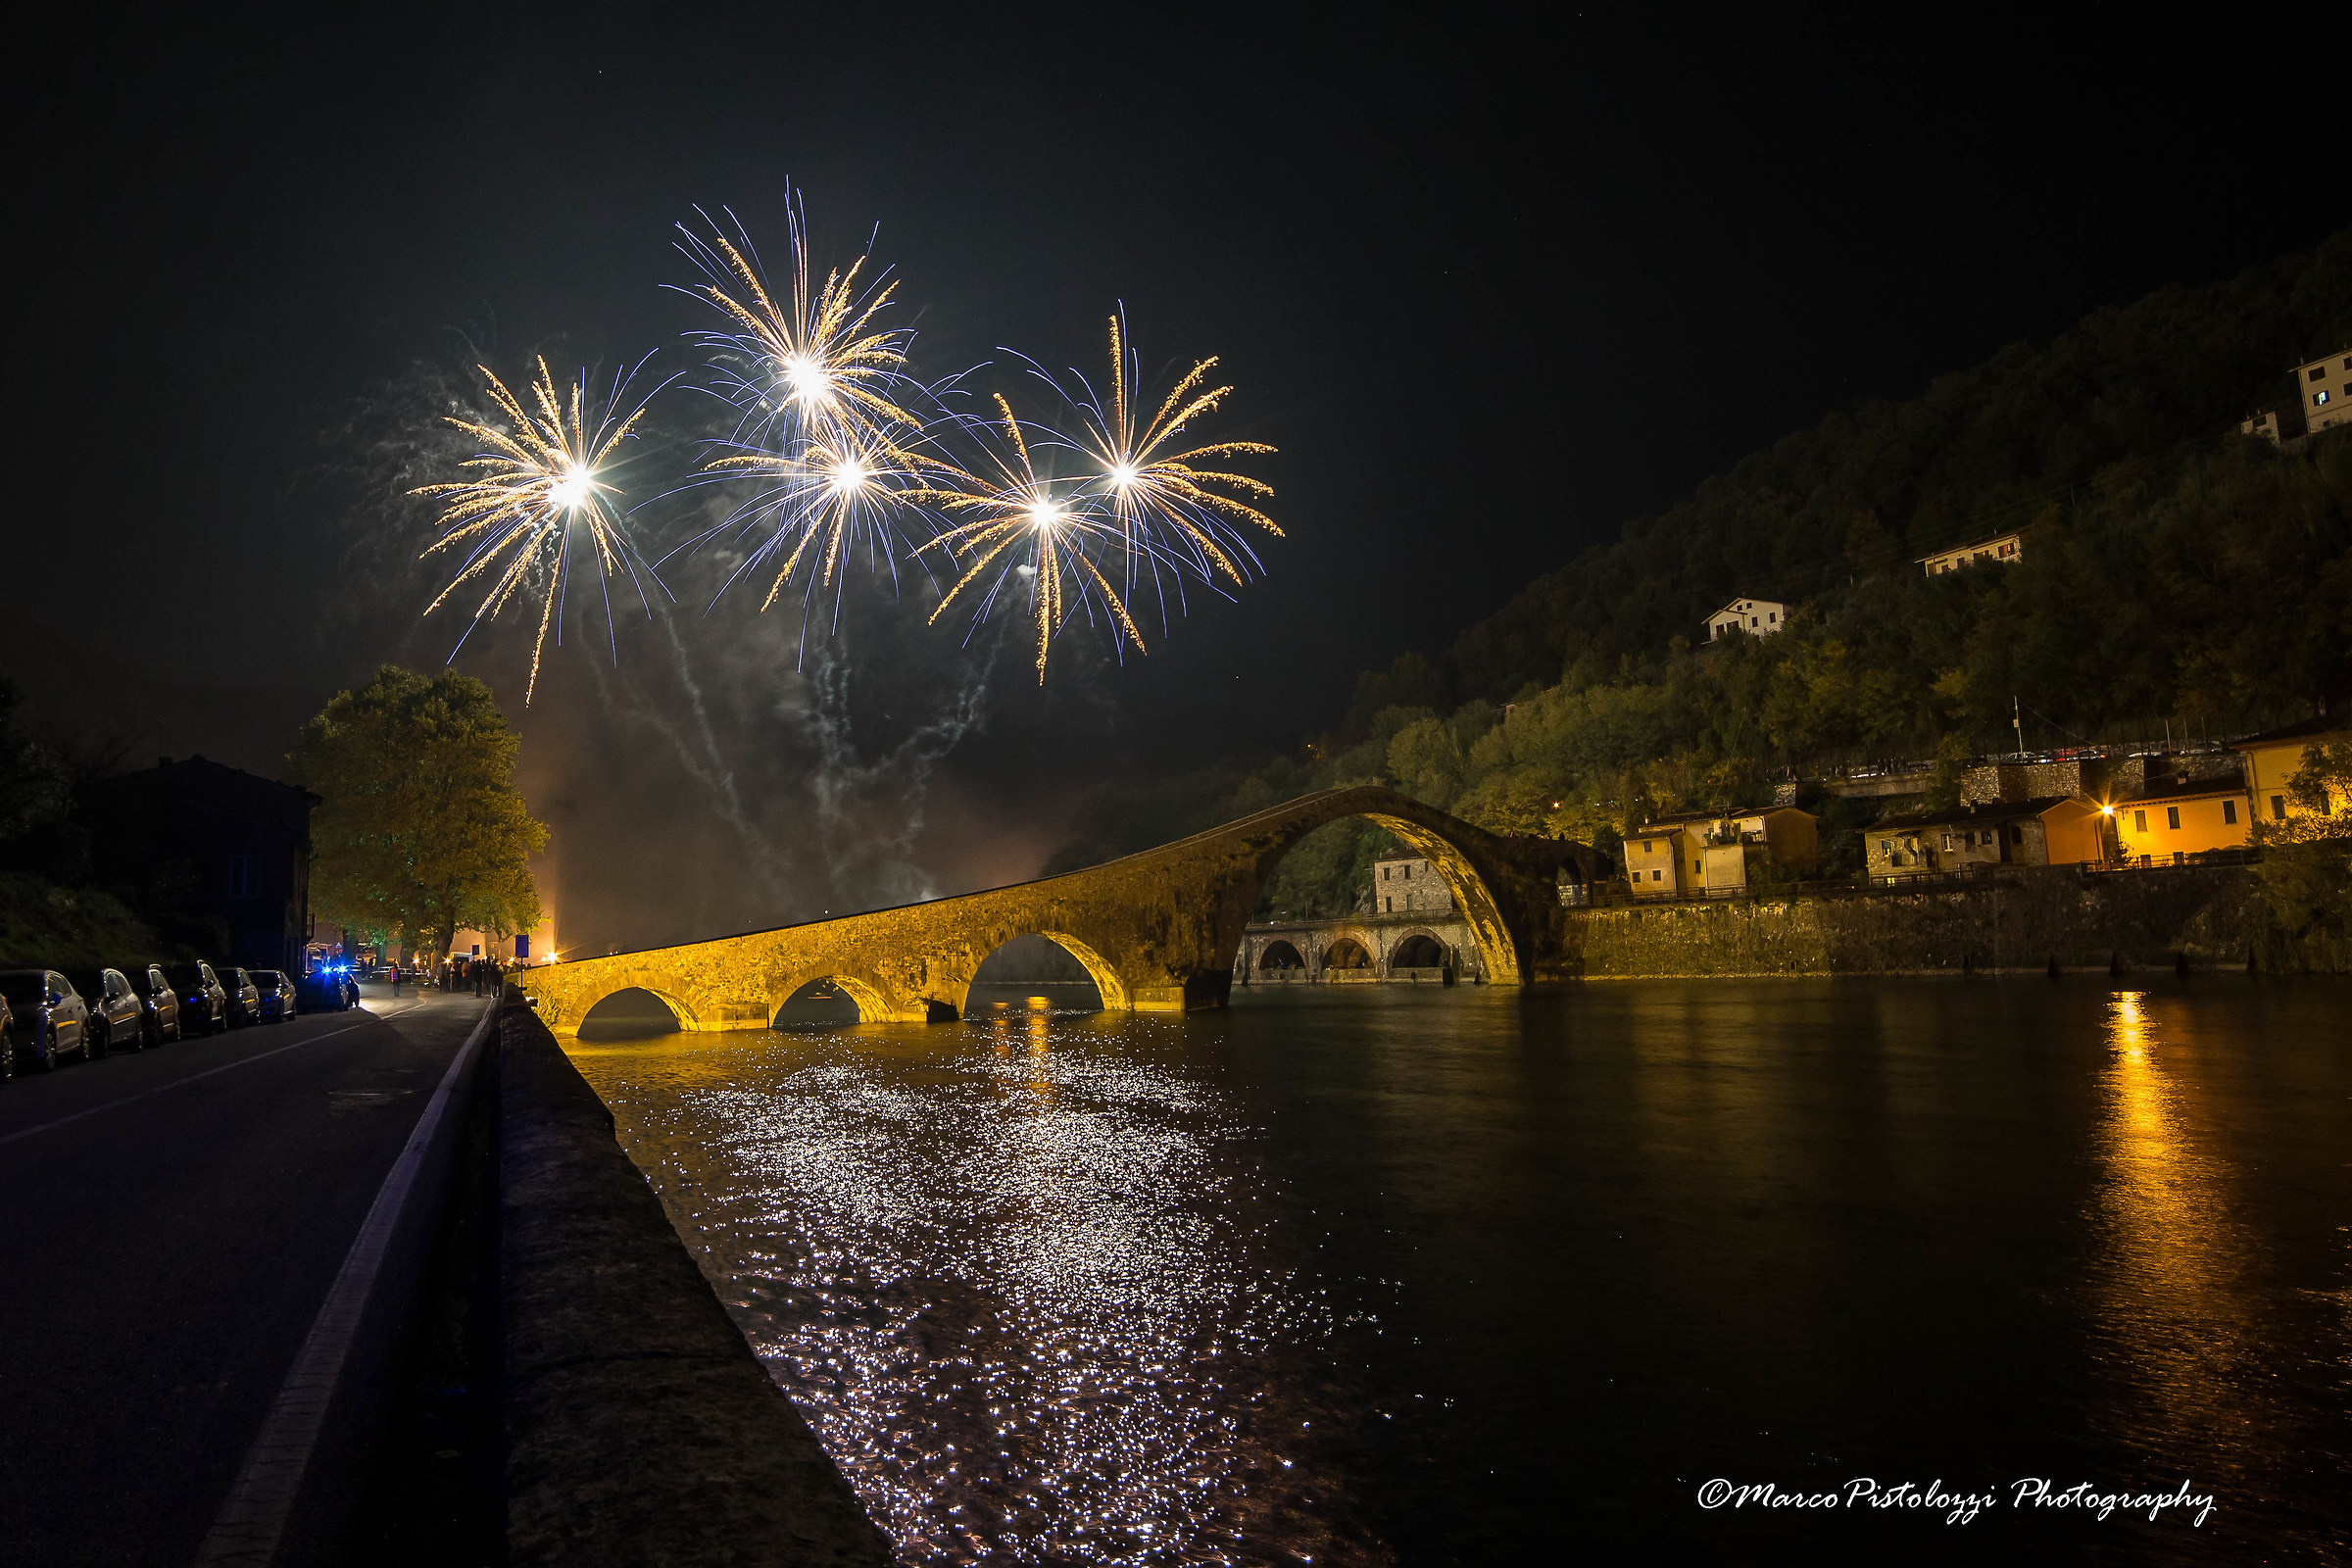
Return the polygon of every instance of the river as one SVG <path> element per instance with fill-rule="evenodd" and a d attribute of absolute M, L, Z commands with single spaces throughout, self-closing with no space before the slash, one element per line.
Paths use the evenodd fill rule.
<path fill-rule="evenodd" d="M 2337 982 L 2147 979 L 1617 983 L 1566 990 L 1296 987 L 1194 1017 L 1083 1013 L 998 990 L 964 1023 L 581 1042 L 572 1053 L 755 1347 L 910 1563 L 1368 1564 L 1809 1560 L 1849 1550 L 1893 1559 L 2221 1563 L 2352 1559 L 2352 988 Z M 1802 1504 L 1702 1503 L 1715 1481 L 1773 1485 Z M 2102 1521 L 2082 1499 L 2188 1493 L 2203 1505 L 2115 1507 Z"/>

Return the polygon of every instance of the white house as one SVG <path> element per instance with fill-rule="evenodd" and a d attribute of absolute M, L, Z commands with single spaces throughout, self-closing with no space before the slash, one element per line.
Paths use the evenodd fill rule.
<path fill-rule="evenodd" d="M 1783 629 L 1788 613 L 1786 605 L 1774 602 L 1745 598 L 1733 601 L 1708 618 L 1708 641 L 1718 640 L 1734 628 L 1745 630 L 1751 635 L 1767 635 Z"/>

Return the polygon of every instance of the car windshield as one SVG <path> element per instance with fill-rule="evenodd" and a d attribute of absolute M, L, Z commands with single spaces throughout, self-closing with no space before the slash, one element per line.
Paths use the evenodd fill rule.
<path fill-rule="evenodd" d="M 86 1000 L 104 995 L 106 989 L 98 972 L 87 970 L 70 970 L 64 972 L 67 979 L 76 992 Z"/>
<path fill-rule="evenodd" d="M 12 1004 L 20 1005 L 40 1005 L 45 1004 L 47 995 L 44 970 L 8 970 L 0 972 L 0 996 Z"/>
<path fill-rule="evenodd" d="M 196 963 L 179 963 L 162 966 L 164 974 L 174 987 L 185 989 L 201 989 L 205 983 L 205 977 Z"/>
<path fill-rule="evenodd" d="M 257 970 L 252 972 L 256 984 L 260 986 L 274 986 L 280 983 L 282 977 L 277 970 Z"/>

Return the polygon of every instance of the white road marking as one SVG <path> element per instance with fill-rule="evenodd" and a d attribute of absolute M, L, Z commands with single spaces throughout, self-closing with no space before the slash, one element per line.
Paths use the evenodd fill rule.
<path fill-rule="evenodd" d="M 230 1564 L 267 1565 L 273 1557 L 341 1371 L 408 1195 L 445 1108 L 465 1067 L 494 1020 L 498 1004 L 494 1000 L 457 1054 L 382 1185 L 195 1560 L 197 1568 Z"/>
<path fill-rule="evenodd" d="M 0 1136 L 1 1147 L 159 1094 L 262 1060 L 279 1054 L 304 1047 L 362 1026 L 361 1022 L 354 1022 L 314 1036 L 211 1068 L 61 1117 Z M 377 1018 L 402 1014 L 376 1015 Z"/>

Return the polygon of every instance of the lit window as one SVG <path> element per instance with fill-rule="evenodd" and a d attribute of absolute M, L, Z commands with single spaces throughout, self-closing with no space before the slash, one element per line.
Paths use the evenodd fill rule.
<path fill-rule="evenodd" d="M 2168 829 L 2178 830 L 2180 826 L 2180 808 L 2177 807 L 2167 808 Z"/>
<path fill-rule="evenodd" d="M 2284 820 L 2286 816 L 2283 796 L 2274 795 L 2271 799 L 2271 803 L 2275 820 Z"/>
<path fill-rule="evenodd" d="M 2238 821 L 2234 800 L 2226 800 L 2222 803 L 2224 823 L 2233 825 Z"/>
<path fill-rule="evenodd" d="M 2133 830 L 2137 833 L 2143 833 L 2147 830 L 2145 809 L 2134 809 L 2133 814 Z"/>
<path fill-rule="evenodd" d="M 2330 393 L 2324 389 L 2312 395 L 2313 406 L 2324 406 L 2329 402 Z"/>

